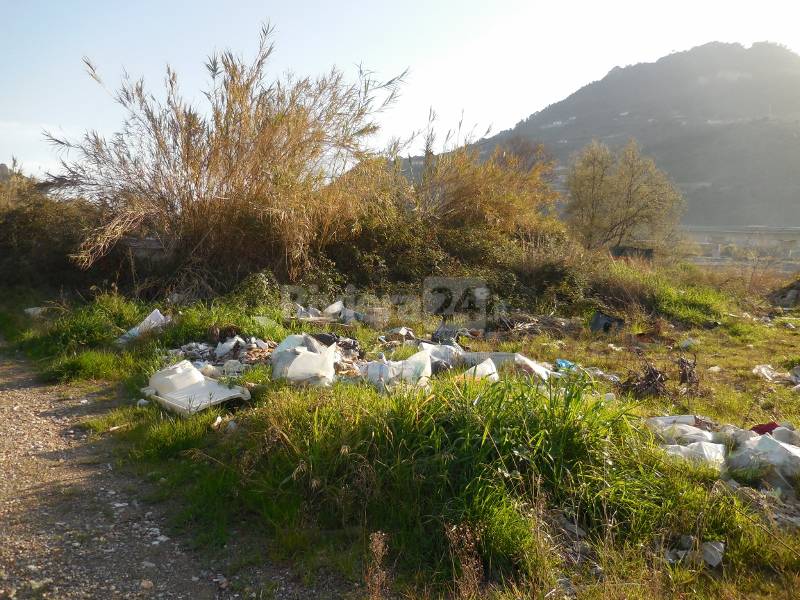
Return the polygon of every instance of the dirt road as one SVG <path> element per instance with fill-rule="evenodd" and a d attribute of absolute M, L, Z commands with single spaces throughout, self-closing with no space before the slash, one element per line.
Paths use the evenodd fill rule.
<path fill-rule="evenodd" d="M 221 559 L 211 559 L 189 550 L 187 540 L 172 538 L 167 527 L 166 506 L 148 504 L 142 481 L 115 465 L 110 441 L 88 439 L 75 423 L 107 408 L 115 393 L 99 386 L 45 385 L 37 381 L 28 363 L 0 353 L 0 598 L 298 598 L 339 597 L 343 596 L 325 585 L 322 590 L 305 587 L 285 568 L 259 562 L 244 569 L 234 569 L 235 543 L 226 548 Z"/>

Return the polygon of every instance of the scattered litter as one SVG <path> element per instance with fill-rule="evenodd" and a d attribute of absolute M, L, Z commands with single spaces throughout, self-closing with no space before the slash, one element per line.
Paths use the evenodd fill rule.
<path fill-rule="evenodd" d="M 555 367 L 557 371 L 562 372 L 567 372 L 576 371 L 577 367 L 576 363 L 573 362 L 566 359 L 559 359 L 561 358 L 555 360 Z"/>
<path fill-rule="evenodd" d="M 722 372 L 722 368 L 719 366 L 713 366 L 708 368 L 708 373 L 718 374 Z"/>
<path fill-rule="evenodd" d="M 590 323 L 590 330 L 595 333 L 603 333 L 607 334 L 615 332 L 623 328 L 625 324 L 624 319 L 608 315 L 601 312 L 596 312 L 593 317 Z"/>
<path fill-rule="evenodd" d="M 136 326 L 129 330 L 114 342 L 118 345 L 124 345 L 131 341 L 148 332 L 162 328 L 170 322 L 170 318 L 164 315 L 156 308 L 141 322 Z"/>
<path fill-rule="evenodd" d="M 432 373 L 431 355 L 426 351 L 422 350 L 403 361 L 388 361 L 383 356 L 378 360 L 365 363 L 360 366 L 360 375 L 384 392 L 398 384 L 405 383 L 417 386 L 426 386 Z"/>
<path fill-rule="evenodd" d="M 716 467 L 722 467 L 725 461 L 725 445 L 704 441 L 697 441 L 684 445 L 668 445 L 664 447 L 666 453 L 672 456 L 676 456 L 696 462 L 703 462 Z"/>
<path fill-rule="evenodd" d="M 150 402 L 144 399 L 139 399 L 137 402 L 136 406 L 140 408 L 143 407 L 147 406 L 151 403 Z"/>
<path fill-rule="evenodd" d="M 149 386 L 141 390 L 146 397 L 151 398 L 166 408 L 184 416 L 188 416 L 202 410 L 234 399 L 249 400 L 251 395 L 247 389 L 237 386 L 224 386 L 212 379 L 204 376 L 201 372 L 188 361 L 184 360 L 175 365 L 161 370 L 150 377 Z"/>
<path fill-rule="evenodd" d="M 43 317 L 47 307 L 31 307 L 24 309 L 24 313 L 31 318 L 36 319 Z"/>
<path fill-rule="evenodd" d="M 624 350 L 624 348 L 616 345 L 612 343 L 608 343 L 608 348 L 615 352 L 619 352 Z"/>
<path fill-rule="evenodd" d="M 273 377 L 277 379 L 286 379 L 291 382 L 319 386 L 330 386 L 335 379 L 336 345 L 332 345 L 327 348 L 310 335 L 289 335 L 272 353 L 271 360 Z"/>
<path fill-rule="evenodd" d="M 703 559 L 706 564 L 712 568 L 716 567 L 722 562 L 725 549 L 725 542 L 716 541 L 714 542 L 706 542 L 702 544 L 701 549 Z"/>
<path fill-rule="evenodd" d="M 653 417 L 646 420 L 646 424 L 664 444 L 664 450 L 668 454 L 699 462 L 703 462 L 720 468 L 726 477 L 734 478 L 741 473 L 750 481 L 755 477 L 772 488 L 793 496 L 800 477 L 800 436 L 790 423 L 780 424 L 773 422 L 754 426 L 750 431 L 729 424 L 720 426 L 703 417 L 692 415 L 677 415 L 666 417 Z"/>
<path fill-rule="evenodd" d="M 491 358 L 487 358 L 486 360 L 471 368 L 464 372 L 459 378 L 459 380 L 476 381 L 485 379 L 494 382 L 499 381 L 500 378 L 495 364 Z"/>
<path fill-rule="evenodd" d="M 770 434 L 776 429 L 781 426 L 778 423 L 773 421 L 768 423 L 760 424 L 753 426 L 751 430 L 759 435 Z"/>
<path fill-rule="evenodd" d="M 229 354 L 239 347 L 242 347 L 246 346 L 246 341 L 237 335 L 228 339 L 224 342 L 219 342 L 214 352 L 217 359 L 221 359 Z"/>

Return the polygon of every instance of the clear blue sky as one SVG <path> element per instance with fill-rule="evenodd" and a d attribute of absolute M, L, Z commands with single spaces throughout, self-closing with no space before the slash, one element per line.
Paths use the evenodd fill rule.
<path fill-rule="evenodd" d="M 349 72 L 359 63 L 386 77 L 411 69 L 399 103 L 381 118 L 383 130 L 374 143 L 424 127 L 429 107 L 437 109 L 442 130 L 455 126 L 463 110 L 466 124 L 500 131 L 589 82 L 603 77 L 614 66 L 646 61 L 713 40 L 745 43 L 769 40 L 800 51 L 800 9 L 788 0 L 734 1 L 607 2 L 487 0 L 291 2 L 245 0 L 231 1 L 88 1 L 0 0 L 0 57 L 0 162 L 9 162 L 13 153 L 31 174 L 56 167 L 58 155 L 42 140 L 43 128 L 75 137 L 88 128 L 111 134 L 122 116 L 108 94 L 85 74 L 81 60 L 85 54 L 95 62 L 109 87 L 115 87 L 124 68 L 135 77 L 143 76 L 153 90 L 159 89 L 167 62 L 177 70 L 187 96 L 197 98 L 206 80 L 203 64 L 210 51 L 227 48 L 250 56 L 256 45 L 260 23 L 270 20 L 276 27 L 275 73 L 319 74 L 334 64 Z"/>

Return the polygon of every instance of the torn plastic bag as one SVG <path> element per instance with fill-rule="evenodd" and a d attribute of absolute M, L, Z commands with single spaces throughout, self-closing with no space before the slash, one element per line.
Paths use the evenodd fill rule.
<path fill-rule="evenodd" d="M 783 381 L 791 381 L 790 374 L 785 372 L 779 372 L 770 365 L 758 365 L 753 368 L 752 372 L 768 382 Z"/>
<path fill-rule="evenodd" d="M 333 383 L 335 376 L 335 364 L 337 348 L 336 344 L 326 347 L 311 336 L 306 334 L 295 334 L 287 337 L 276 347 L 270 357 L 273 377 L 277 379 L 287 379 L 293 382 L 327 386 Z"/>
<path fill-rule="evenodd" d="M 707 431 L 711 430 L 713 425 L 709 418 L 696 415 L 674 415 L 672 416 L 651 417 L 646 419 L 646 423 L 652 430 L 656 431 L 667 427 L 674 424 L 678 424 L 691 425 Z"/>
<path fill-rule="evenodd" d="M 795 485 L 800 474 L 800 447 L 782 442 L 769 435 L 762 435 L 745 441 L 739 448 L 729 454 L 727 461 L 728 470 L 765 471 L 773 470 L 779 477 L 774 483 L 779 487 L 785 487 L 790 489 Z"/>
<path fill-rule="evenodd" d="M 215 350 L 215 355 L 217 359 L 219 359 L 230 353 L 238 343 L 240 347 L 246 346 L 245 340 L 238 336 L 234 336 L 236 337 L 229 338 L 224 342 L 219 342 Z"/>
<path fill-rule="evenodd" d="M 402 361 L 388 361 L 384 359 L 367 363 L 360 366 L 361 375 L 383 391 L 399 383 L 404 382 L 414 385 L 423 386 L 427 384 L 432 372 L 431 355 L 423 350 Z"/>
<path fill-rule="evenodd" d="M 782 426 L 772 430 L 772 436 L 777 440 L 786 444 L 789 444 L 800 447 L 800 433 L 794 430 Z"/>
<path fill-rule="evenodd" d="M 144 395 L 156 401 L 166 408 L 184 416 L 188 416 L 197 412 L 233 399 L 250 400 L 250 393 L 244 388 L 237 386 L 228 387 L 206 377 L 188 361 L 184 360 L 177 364 L 159 371 L 150 377 L 148 387 L 141 389 Z"/>
<path fill-rule="evenodd" d="M 147 332 L 158 329 L 166 325 L 170 322 L 170 318 L 164 315 L 156 308 L 141 322 L 136 326 L 129 330 L 114 342 L 118 345 L 124 345 L 136 338 Z"/>
<path fill-rule="evenodd" d="M 340 301 L 335 302 L 327 307 L 322 311 L 322 316 L 324 316 L 336 319 L 338 318 L 344 309 L 343 301 L 339 300 Z"/>
<path fill-rule="evenodd" d="M 685 445 L 695 442 L 711 442 L 713 438 L 713 434 L 709 432 L 690 425 L 675 424 L 656 431 L 657 435 L 667 443 Z"/>
<path fill-rule="evenodd" d="M 24 309 L 24 313 L 28 316 L 34 319 L 41 318 L 44 314 L 47 308 L 44 307 L 32 307 Z"/>
<path fill-rule="evenodd" d="M 713 432 L 712 437 L 712 441 L 715 443 L 721 443 L 731 447 L 738 446 L 748 440 L 759 435 L 755 432 L 751 430 L 745 430 L 729 424 L 723 426 L 717 431 Z"/>
<path fill-rule="evenodd" d="M 461 375 L 459 379 L 476 381 L 485 379 L 494 382 L 499 381 L 500 378 L 495 364 L 491 358 L 487 358 L 486 360 L 468 370 Z"/>
<path fill-rule="evenodd" d="M 464 351 L 460 346 L 456 346 L 437 344 L 432 344 L 425 342 L 419 342 L 419 348 L 429 353 L 433 359 L 448 363 L 451 367 L 459 365 L 463 362 Z"/>
<path fill-rule="evenodd" d="M 704 462 L 717 467 L 721 467 L 725 461 L 725 446 L 722 444 L 718 444 L 702 441 L 698 441 L 685 445 L 668 445 L 664 447 L 667 454 L 680 457 L 697 462 Z"/>
<path fill-rule="evenodd" d="M 521 354 L 514 354 L 514 363 L 517 368 L 529 374 L 534 375 L 545 381 L 554 376 L 559 377 L 560 375 L 549 369 L 544 365 L 528 358 Z"/>
<path fill-rule="evenodd" d="M 319 353 L 312 352 L 302 348 L 295 349 L 295 358 L 287 366 L 285 377 L 289 382 L 318 386 L 329 386 L 335 381 L 335 358 L 337 347 L 333 345 Z"/>

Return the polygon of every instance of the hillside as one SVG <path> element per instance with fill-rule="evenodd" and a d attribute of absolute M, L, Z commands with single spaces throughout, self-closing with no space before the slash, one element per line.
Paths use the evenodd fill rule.
<path fill-rule="evenodd" d="M 662 58 L 656 62 L 614 68 L 601 80 L 587 85 L 565 99 L 530 116 L 511 129 L 486 140 L 488 148 L 517 135 L 542 143 L 563 169 L 572 154 L 594 138 L 615 146 L 634 137 L 679 186 L 687 198 L 686 223 L 710 225 L 800 225 L 797 206 L 800 190 L 800 56 L 780 46 L 761 42 L 747 49 L 740 45 L 714 42 Z"/>

